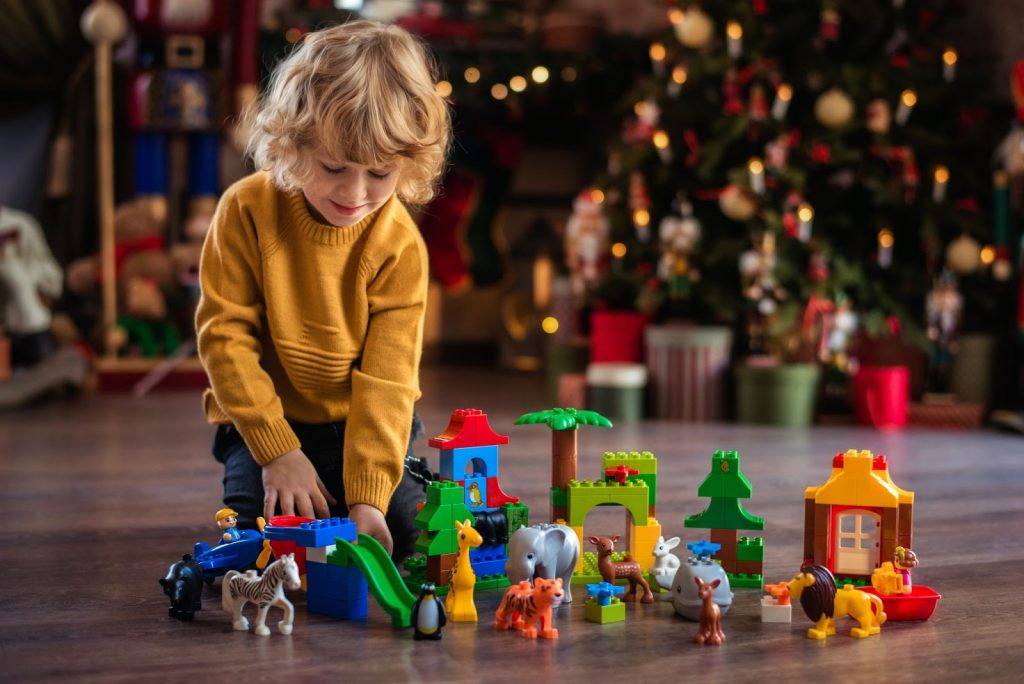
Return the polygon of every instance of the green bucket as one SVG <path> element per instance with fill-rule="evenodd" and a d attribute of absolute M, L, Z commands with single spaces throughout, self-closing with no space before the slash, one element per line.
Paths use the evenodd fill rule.
<path fill-rule="evenodd" d="M 790 426 L 807 426 L 813 422 L 815 404 L 821 368 L 815 364 L 790 364 L 774 366 L 740 366 L 735 369 L 736 384 L 737 422 Z"/>

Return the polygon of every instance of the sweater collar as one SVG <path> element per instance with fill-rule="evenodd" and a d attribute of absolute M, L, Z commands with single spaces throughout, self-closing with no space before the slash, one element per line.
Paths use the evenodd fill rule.
<path fill-rule="evenodd" d="M 302 233 L 313 242 L 326 246 L 338 246 L 351 243 L 381 216 L 387 211 L 391 210 L 392 203 L 397 201 L 395 194 L 380 208 L 373 212 L 357 223 L 349 226 L 339 227 L 333 226 L 319 222 L 310 213 L 301 190 L 296 190 L 290 194 L 289 201 L 293 215 Z"/>

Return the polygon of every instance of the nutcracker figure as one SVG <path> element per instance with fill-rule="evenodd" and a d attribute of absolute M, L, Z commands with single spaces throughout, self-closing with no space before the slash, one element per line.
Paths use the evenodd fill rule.
<path fill-rule="evenodd" d="M 135 193 L 150 200 L 157 217 L 170 219 L 171 232 L 184 223 L 186 235 L 195 241 L 204 235 L 219 194 L 219 151 L 221 126 L 231 112 L 238 112 L 256 97 L 258 81 L 259 0 L 121 0 L 135 30 L 136 68 L 131 84 L 128 117 L 135 139 Z M 168 193 L 174 190 L 171 186 L 171 146 L 173 140 L 188 140 L 188 200 L 185 221 L 175 221 L 174 211 L 168 218 Z"/>

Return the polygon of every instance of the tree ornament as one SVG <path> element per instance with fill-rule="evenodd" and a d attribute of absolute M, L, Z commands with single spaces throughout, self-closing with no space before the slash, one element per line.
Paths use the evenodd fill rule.
<path fill-rule="evenodd" d="M 951 242 L 947 247 L 945 256 L 947 265 L 955 273 L 963 275 L 970 274 L 976 271 L 980 264 L 981 245 L 967 234 L 963 234 Z"/>
<path fill-rule="evenodd" d="M 874 133 L 881 135 L 887 135 L 890 129 L 892 117 L 890 104 L 884 99 L 875 99 L 868 104 L 866 110 L 867 128 Z"/>
<path fill-rule="evenodd" d="M 852 120 L 854 112 L 854 106 L 850 97 L 840 89 L 835 87 L 820 95 L 816 102 L 814 110 L 816 119 L 826 128 L 835 129 L 843 128 Z"/>
<path fill-rule="evenodd" d="M 821 38 L 826 41 L 834 41 L 838 40 L 840 32 L 840 15 L 838 11 L 833 8 L 826 8 L 822 10 L 819 31 Z"/>
<path fill-rule="evenodd" d="M 565 239 L 566 264 L 569 269 L 573 292 L 578 299 L 582 299 L 589 290 L 596 286 L 604 269 L 604 264 L 608 249 L 610 225 L 604 214 L 602 205 L 604 197 L 599 190 L 589 189 L 580 193 L 575 200 L 573 211 L 567 222 Z"/>
<path fill-rule="evenodd" d="M 730 184 L 724 188 L 719 197 L 719 205 L 724 215 L 732 220 L 741 222 L 746 221 L 754 216 L 757 208 L 757 201 L 754 195 L 748 190 L 734 184 Z"/>
<path fill-rule="evenodd" d="M 678 41 L 683 45 L 690 48 L 701 48 L 707 45 L 713 37 L 715 28 L 713 20 L 699 8 L 694 7 L 687 10 L 684 15 L 682 21 L 674 25 L 674 30 Z"/>

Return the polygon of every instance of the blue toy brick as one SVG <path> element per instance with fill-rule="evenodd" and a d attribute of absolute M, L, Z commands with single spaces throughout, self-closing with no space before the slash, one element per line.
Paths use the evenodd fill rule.
<path fill-rule="evenodd" d="M 702 541 L 687 543 L 687 547 L 695 557 L 701 557 L 705 556 L 709 557 L 713 556 L 721 550 L 721 544 L 715 543 L 705 540 L 700 540 Z"/>
<path fill-rule="evenodd" d="M 470 549 L 470 560 L 474 571 L 478 577 L 504 574 L 507 560 L 507 556 L 504 545 L 493 545 L 495 546 L 481 547 Z"/>
<path fill-rule="evenodd" d="M 499 446 L 493 445 L 476 447 L 467 447 L 440 451 L 440 475 L 442 479 L 455 480 L 462 480 L 467 476 L 466 463 L 473 462 L 470 475 L 481 475 L 485 477 L 499 477 Z"/>
<path fill-rule="evenodd" d="M 474 548 L 470 548 L 469 553 L 471 562 L 491 560 L 496 558 L 507 559 L 504 543 L 490 546 L 482 546 Z"/>
<path fill-rule="evenodd" d="M 481 561 L 471 563 L 474 572 L 478 577 L 483 576 L 497 575 L 505 573 L 506 568 L 507 558 L 499 558 L 491 560 Z"/>
<path fill-rule="evenodd" d="M 365 596 L 368 590 L 367 583 L 360 570 L 354 566 L 346 566 L 329 563 L 307 563 L 307 593 L 314 593 L 320 595 L 328 595 L 351 601 Z"/>
<path fill-rule="evenodd" d="M 469 510 L 474 512 L 483 511 L 488 509 L 487 494 L 487 477 L 480 476 L 478 477 L 466 477 L 463 483 L 465 494 L 465 505 Z"/>
<path fill-rule="evenodd" d="M 349 541 L 355 541 L 357 534 L 356 524 L 347 518 L 336 518 L 315 520 L 309 523 L 303 523 L 297 527 L 278 527 L 267 525 L 264 530 L 264 536 L 271 540 L 288 540 L 304 547 L 323 547 L 335 544 L 335 538 L 339 537 Z"/>
<path fill-rule="evenodd" d="M 321 596 L 314 594 L 307 594 L 307 608 L 309 612 L 321 614 L 341 620 L 357 620 L 366 619 L 368 615 L 368 596 L 364 595 L 359 601 L 346 601 L 330 596 Z"/>

